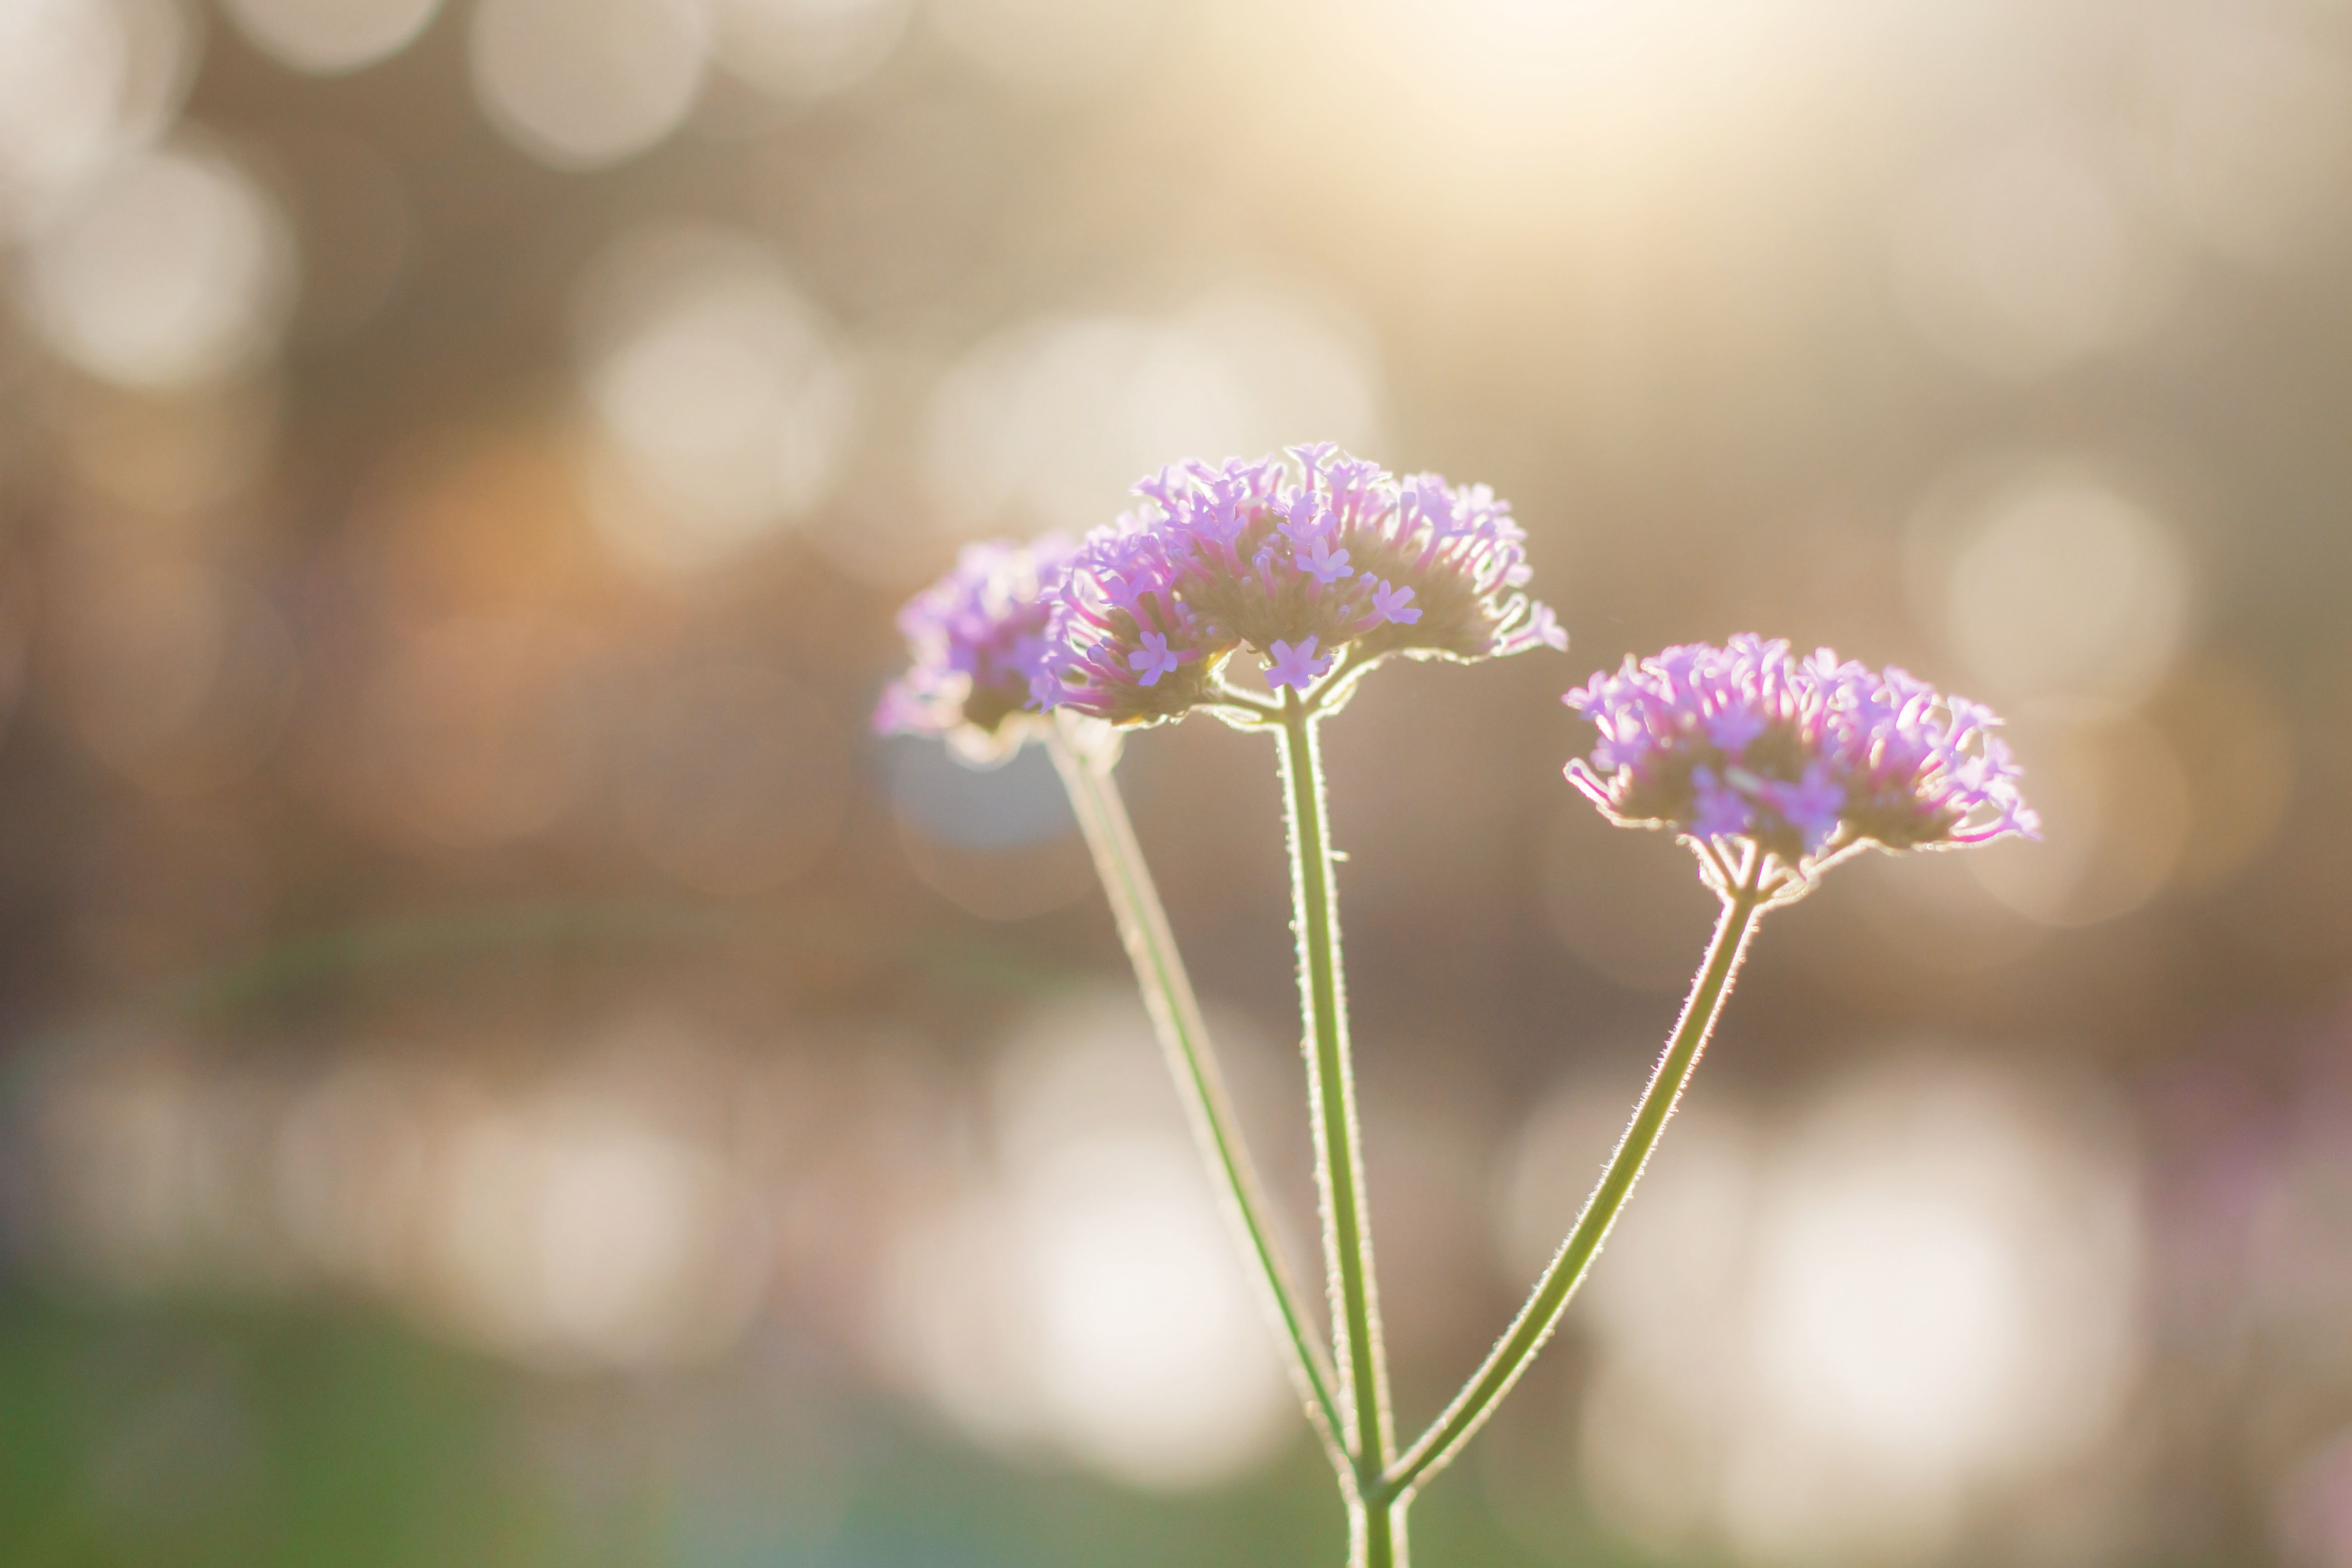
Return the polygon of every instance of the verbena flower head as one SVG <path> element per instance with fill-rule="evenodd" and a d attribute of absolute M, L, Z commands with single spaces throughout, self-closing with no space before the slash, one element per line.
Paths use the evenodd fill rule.
<path fill-rule="evenodd" d="M 1023 710 L 1032 705 L 1032 689 L 1043 658 L 1051 605 L 1044 592 L 1076 547 L 1074 540 L 1055 533 L 1025 544 L 1001 539 L 965 546 L 954 568 L 908 603 L 897 621 L 909 646 L 912 665 L 903 677 L 885 689 L 873 719 L 878 733 L 908 733 L 949 739 L 970 760 L 1008 756 L 1024 740 Z"/>
<path fill-rule="evenodd" d="M 1522 531 L 1486 486 L 1453 487 L 1433 473 L 1401 479 L 1327 443 L 1288 449 L 1296 467 L 1276 457 L 1177 464 L 1137 484 L 1148 504 L 1086 537 L 1060 581 L 1034 694 L 1042 707 L 1066 707 L 1120 725 L 1157 721 L 1215 700 L 1219 671 L 1238 649 L 1262 657 L 1270 682 L 1303 690 L 1343 665 L 1352 674 L 1388 654 L 1471 660 L 1568 643 L 1551 612 L 1519 591 L 1529 579 Z"/>
<path fill-rule="evenodd" d="M 1786 643 L 1742 634 L 1722 647 L 1686 644 L 1595 677 L 1563 699 L 1601 731 L 1591 755 L 1569 763 L 1568 778 L 1619 825 L 1670 827 L 1701 845 L 1739 839 L 1780 860 L 1801 882 L 1828 859 L 1867 844 L 1895 850 L 1969 846 L 2011 833 L 2037 838 L 2039 821 L 2018 790 L 2019 769 L 1994 729 L 2000 721 L 1979 703 L 1943 694 L 1895 667 L 1875 671 L 1822 649 L 1800 662 Z"/>

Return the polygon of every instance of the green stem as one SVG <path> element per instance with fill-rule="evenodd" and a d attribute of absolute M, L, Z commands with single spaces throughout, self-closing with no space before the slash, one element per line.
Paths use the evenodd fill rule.
<path fill-rule="evenodd" d="M 1365 1210 L 1358 1121 L 1347 1033 L 1339 934 L 1332 909 L 1330 849 L 1314 715 L 1295 689 L 1286 689 L 1282 711 L 1281 756 L 1287 809 L 1307 1075 L 1315 1135 L 1335 1353 L 1351 1425 L 1346 1437 L 1356 1464 L 1359 1492 L 1373 1488 L 1387 1467 L 1392 1440 L 1368 1221 Z M 1370 1568 L 1393 1568 L 1402 1548 L 1387 1510 L 1374 1502 L 1360 1561 Z"/>
<path fill-rule="evenodd" d="M 1349 1503 L 1350 1532 L 1350 1568 L 1408 1568 L 1407 1511 L 1411 1499 L 1399 1498 L 1382 1501 L 1367 1501 L 1358 1498 Z"/>
<path fill-rule="evenodd" d="M 1309 1416 L 1343 1478 L 1350 1478 L 1332 1371 L 1299 1304 L 1300 1297 L 1273 1237 L 1267 1202 L 1246 1149 L 1192 989 L 1110 770 L 1073 735 L 1069 722 L 1057 718 L 1047 742 L 1090 849 L 1199 1147 L 1214 1175 L 1223 1206 L 1284 1331 L 1289 1372 Z"/>
<path fill-rule="evenodd" d="M 1696 1064 L 1729 991 L 1760 905 L 1769 893 L 1763 883 L 1766 856 L 1751 849 L 1748 865 L 1725 903 L 1714 937 L 1680 1020 L 1633 1114 L 1631 1123 L 1574 1228 L 1513 1323 L 1484 1364 L 1424 1436 L 1370 1490 L 1374 1500 L 1408 1497 L 1416 1486 L 1454 1457 L 1524 1371 L 1554 1329 L 1632 1190 Z"/>

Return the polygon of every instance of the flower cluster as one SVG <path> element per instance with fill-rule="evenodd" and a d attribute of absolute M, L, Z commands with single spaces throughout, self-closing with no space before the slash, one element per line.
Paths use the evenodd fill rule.
<path fill-rule="evenodd" d="M 1522 531 L 1486 486 L 1454 488 L 1429 473 L 1401 480 L 1327 444 L 1290 448 L 1297 470 L 1276 458 L 1178 464 L 1137 485 L 1149 505 L 1086 537 L 1060 583 L 1033 695 L 1041 707 L 1066 707 L 1120 725 L 1170 719 L 1214 698 L 1220 668 L 1244 647 L 1263 656 L 1271 684 L 1304 690 L 1344 661 L 1353 670 L 1390 654 L 1471 660 L 1567 642 L 1550 611 L 1518 591 L 1529 579 Z"/>
<path fill-rule="evenodd" d="M 1059 576 L 1076 544 L 1066 536 L 1047 535 L 1026 546 L 1003 540 L 967 545 L 954 568 L 903 607 L 897 623 L 908 642 L 912 661 L 908 673 L 886 689 L 873 720 L 877 731 L 952 738 L 975 757 L 1017 746 L 1021 734 L 1014 718 L 1031 704 L 1033 685 L 1042 664 L 1051 605 L 1045 589 Z"/>
<path fill-rule="evenodd" d="M 1938 692 L 1899 668 L 1874 670 L 1822 649 L 1800 662 L 1785 643 L 1743 634 L 1723 647 L 1688 644 L 1595 677 L 1563 700 L 1595 723 L 1601 736 L 1590 757 L 1569 764 L 1570 780 L 1620 825 L 1667 826 L 1697 841 L 1743 837 L 1791 866 L 1869 842 L 1892 849 L 1972 844 L 2011 833 L 2038 837 L 2038 819 L 2018 791 L 2019 770 L 1992 729 L 2000 721 L 1982 706 Z"/>

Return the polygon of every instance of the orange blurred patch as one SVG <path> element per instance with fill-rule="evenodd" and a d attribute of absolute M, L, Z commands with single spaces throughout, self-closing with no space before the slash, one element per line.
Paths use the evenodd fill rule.
<path fill-rule="evenodd" d="M 571 467 L 554 440 L 471 431 L 439 432 L 410 441 L 382 462 L 362 490 L 358 517 L 375 586 L 391 618 L 415 629 L 454 616 L 511 617 L 593 611 L 600 623 L 614 611 L 625 584 L 606 571 L 586 519 Z"/>

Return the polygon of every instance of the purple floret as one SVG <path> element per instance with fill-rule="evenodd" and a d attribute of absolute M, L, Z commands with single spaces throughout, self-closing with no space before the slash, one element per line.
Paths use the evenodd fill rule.
<path fill-rule="evenodd" d="M 1173 672 L 1189 658 L 1197 657 L 1197 653 L 1184 653 L 1170 649 L 1166 636 L 1156 632 L 1143 632 L 1140 637 L 1141 649 L 1129 657 L 1129 668 L 1140 676 L 1140 683 L 1147 687 L 1155 685 L 1163 675 Z"/>
<path fill-rule="evenodd" d="M 1552 613 L 1519 591 L 1528 580 L 1523 531 L 1486 486 L 1451 488 L 1435 474 L 1396 478 L 1326 443 L 1290 448 L 1289 457 L 1175 464 L 1136 486 L 1147 505 L 1087 537 L 1069 563 L 1047 632 L 1038 700 L 1124 724 L 1155 722 L 1214 699 L 1224 661 L 1242 649 L 1280 665 L 1267 673 L 1276 685 L 1300 686 L 1344 666 L 1349 673 L 1389 654 L 1469 660 L 1567 644 Z"/>
<path fill-rule="evenodd" d="M 1744 839 L 1795 868 L 1866 843 L 1898 849 L 1970 845 L 2010 834 L 2038 837 L 2039 820 L 2019 793 L 2020 770 L 1993 730 L 2000 721 L 1981 705 L 1942 694 L 1897 668 L 1873 670 L 1822 649 L 1798 662 L 1786 644 L 1743 633 L 1726 647 L 1685 644 L 1594 678 L 1564 699 L 1601 731 L 1591 753 L 1569 764 L 1569 779 L 1622 825 L 1667 826 L 1701 842 Z"/>
<path fill-rule="evenodd" d="M 1046 592 L 1076 546 L 1067 536 L 1054 534 L 1025 545 L 1005 539 L 966 545 L 953 569 L 907 604 L 897 621 L 909 646 L 910 668 L 884 691 L 872 721 L 877 732 L 959 738 L 976 750 L 1019 743 L 1015 715 L 1035 707 L 1034 688 L 1044 668 L 1050 604 Z"/>
<path fill-rule="evenodd" d="M 1276 640 L 1269 650 L 1267 678 L 1269 685 L 1276 687 L 1290 687 L 1303 692 L 1329 669 L 1332 660 L 1330 656 L 1317 657 L 1317 637 L 1310 635 L 1295 647 L 1279 639 Z"/>
<path fill-rule="evenodd" d="M 1395 587 L 1383 579 L 1374 593 L 1372 605 L 1374 612 L 1387 621 L 1401 625 L 1412 625 L 1420 619 L 1422 611 L 1408 607 L 1415 591 L 1411 586 Z"/>

